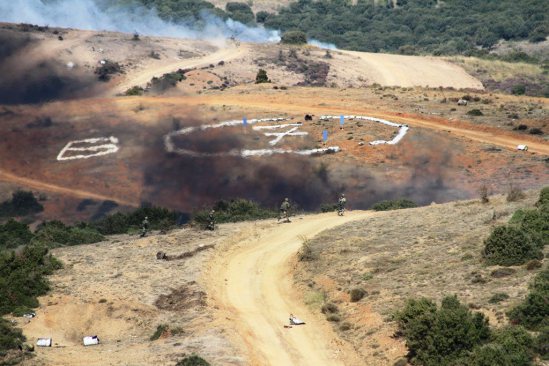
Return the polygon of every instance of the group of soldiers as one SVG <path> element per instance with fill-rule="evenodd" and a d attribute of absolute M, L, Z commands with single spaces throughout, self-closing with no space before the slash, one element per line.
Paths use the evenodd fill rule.
<path fill-rule="evenodd" d="M 291 222 L 290 219 L 291 204 L 290 203 L 289 198 L 285 198 L 280 207 L 280 212 L 278 217 L 278 221 L 283 220 L 283 222 Z M 345 207 L 347 202 L 345 195 L 341 194 L 338 200 L 337 206 L 337 210 L 338 216 L 343 216 L 345 211 Z M 212 209 L 208 214 L 208 222 L 205 229 L 214 231 L 216 226 L 215 214 L 215 210 Z M 149 223 L 147 215 L 142 223 L 141 228 L 141 237 L 145 237 L 149 229 Z"/>

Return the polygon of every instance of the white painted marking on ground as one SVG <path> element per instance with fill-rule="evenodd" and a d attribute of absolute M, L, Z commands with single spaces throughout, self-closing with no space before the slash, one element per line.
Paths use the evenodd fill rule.
<path fill-rule="evenodd" d="M 58 161 L 85 159 L 101 156 L 118 152 L 119 148 L 118 144 L 119 140 L 115 137 L 111 136 L 109 137 L 102 137 L 71 141 L 61 150 L 57 157 Z M 84 154 L 66 156 L 64 155 L 70 152 L 84 152 Z M 82 144 L 87 146 L 77 146 Z"/>

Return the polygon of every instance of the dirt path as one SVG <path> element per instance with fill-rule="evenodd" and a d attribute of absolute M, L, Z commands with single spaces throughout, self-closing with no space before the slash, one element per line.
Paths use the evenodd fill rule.
<path fill-rule="evenodd" d="M 295 218 L 291 224 L 277 224 L 258 232 L 259 236 L 245 242 L 234 245 L 223 252 L 210 268 L 207 281 L 214 304 L 219 310 L 219 318 L 224 320 L 224 327 L 236 332 L 235 339 L 245 350 L 250 365 L 330 365 L 357 365 L 362 363 L 351 346 L 338 338 L 327 321 L 318 314 L 314 314 L 303 302 L 303 296 L 294 285 L 292 269 L 296 264 L 296 254 L 302 245 L 302 236 L 310 238 L 324 230 L 347 222 L 371 216 L 371 212 L 349 212 L 345 217 L 337 217 L 334 213 L 306 216 L 302 218 Z M 284 328 L 291 312 L 305 321 L 307 325 Z"/>
<path fill-rule="evenodd" d="M 139 69 L 128 73 L 125 77 L 123 82 L 115 87 L 112 92 L 115 94 L 122 93 L 134 86 L 138 86 L 145 87 L 150 80 L 154 77 L 159 77 L 167 73 L 173 72 L 179 69 L 187 69 L 200 67 L 218 63 L 220 61 L 229 61 L 247 53 L 248 49 L 248 45 L 242 45 L 238 46 L 227 44 L 227 46 L 213 53 L 200 57 L 181 60 L 172 62 L 156 67 L 151 66 Z"/>
<path fill-rule="evenodd" d="M 113 201 L 119 204 L 129 206 L 137 207 L 140 202 L 132 202 L 113 197 L 103 195 L 81 190 L 63 187 L 27 178 L 22 177 L 0 170 L 0 181 L 5 181 L 38 190 L 62 194 L 74 197 L 94 199 L 102 201 L 108 200 Z"/>

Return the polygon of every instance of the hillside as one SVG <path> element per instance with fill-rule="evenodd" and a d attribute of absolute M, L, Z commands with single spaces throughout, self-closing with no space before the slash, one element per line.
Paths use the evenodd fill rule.
<path fill-rule="evenodd" d="M 406 353 L 403 341 L 392 337 L 396 327 L 389 317 L 409 297 L 426 296 L 437 300 L 446 294 L 455 294 L 470 307 L 487 315 L 492 326 L 499 327 L 507 323 L 505 312 L 513 307 L 525 296 L 527 283 L 538 271 L 516 266 L 504 278 L 494 274 L 499 267 L 488 267 L 479 260 L 482 242 L 494 225 L 505 223 L 516 208 L 531 207 L 539 192 L 532 191 L 519 203 L 506 203 L 503 197 L 491 197 L 488 204 L 466 201 L 391 212 L 355 211 L 341 218 L 332 213 L 294 217 L 291 224 L 282 224 L 272 220 L 223 225 L 214 233 L 188 228 L 140 239 L 133 236 L 116 236 L 103 243 L 54 249 L 53 253 L 66 264 L 52 277 L 53 291 L 41 299 L 36 318 L 19 323 L 31 343 L 38 337 L 53 337 L 54 347 L 36 349 L 36 357 L 25 364 L 32 365 L 101 364 L 107 356 L 111 365 L 148 365 L 154 363 L 171 364 L 186 354 L 197 353 L 215 365 L 276 364 L 334 364 L 354 365 L 365 361 L 372 365 L 391 365 Z M 327 321 L 319 308 L 326 303 L 336 303 L 341 320 L 335 323 Z M 365 288 L 368 295 L 360 302 L 349 301 L 348 290 L 357 286 Z M 83 335 L 99 335 L 101 346 L 82 348 L 80 341 Z M 305 326 L 284 328 L 289 312 L 307 321 Z M 302 250 L 303 240 L 308 240 L 311 261 L 299 262 L 297 253 Z M 494 304 L 488 302 L 492 295 L 503 292 L 509 296 L 507 300 Z M 150 340 L 158 325 L 166 325 L 158 340 Z M 157 260 L 154 254 L 164 251 L 172 260 Z M 183 255 L 198 248 L 207 247 L 195 255 Z M 339 328 L 344 323 L 350 324 L 350 329 Z"/>

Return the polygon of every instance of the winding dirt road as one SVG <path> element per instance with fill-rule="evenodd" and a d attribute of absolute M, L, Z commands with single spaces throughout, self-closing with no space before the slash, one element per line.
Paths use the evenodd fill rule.
<path fill-rule="evenodd" d="M 325 230 L 355 220 L 371 217 L 372 212 L 357 211 L 347 213 L 343 218 L 331 213 L 294 218 L 291 224 L 276 224 L 257 232 L 254 238 L 231 246 L 220 255 L 209 270 L 207 280 L 214 305 L 219 309 L 219 318 L 225 328 L 235 335 L 235 343 L 239 343 L 247 357 L 247 365 L 274 365 L 278 366 L 301 365 L 327 366 L 342 365 L 359 365 L 361 362 L 352 347 L 337 337 L 328 322 L 322 316 L 313 313 L 304 303 L 303 297 L 294 284 L 292 270 L 296 263 L 296 254 L 302 246 L 302 236 L 310 238 Z M 306 325 L 284 328 L 289 322 L 288 317 L 292 313 L 305 321 Z"/>

